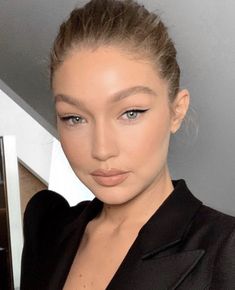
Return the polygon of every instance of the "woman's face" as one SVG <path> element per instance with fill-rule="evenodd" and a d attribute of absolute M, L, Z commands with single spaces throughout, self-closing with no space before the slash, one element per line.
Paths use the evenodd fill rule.
<path fill-rule="evenodd" d="M 95 50 L 81 49 L 72 51 L 54 74 L 53 85 L 57 116 L 57 123 L 60 140 L 64 151 L 75 173 L 79 178 L 99 199 L 108 204 L 122 204 L 146 192 L 155 191 L 157 187 L 166 177 L 168 173 L 166 161 L 171 131 L 175 131 L 179 125 L 171 112 L 168 96 L 168 83 L 159 77 L 157 72 L 149 62 L 142 60 L 131 59 L 129 55 L 115 47 L 101 47 Z"/>

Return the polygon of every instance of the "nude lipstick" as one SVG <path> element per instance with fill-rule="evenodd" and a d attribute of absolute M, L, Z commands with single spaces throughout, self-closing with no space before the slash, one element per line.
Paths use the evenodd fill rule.
<path fill-rule="evenodd" d="M 105 186 L 114 186 L 118 185 L 124 181 L 128 176 L 129 172 L 127 171 L 122 171 L 117 169 L 113 169 L 107 170 L 99 169 L 92 172 L 91 171 L 91 175 L 96 182 L 100 185 Z"/>

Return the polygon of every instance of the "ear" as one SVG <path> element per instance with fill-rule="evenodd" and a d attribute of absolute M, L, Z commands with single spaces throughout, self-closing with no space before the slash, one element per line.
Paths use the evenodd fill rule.
<path fill-rule="evenodd" d="M 172 109 L 171 130 L 172 133 L 174 133 L 179 129 L 184 118 L 188 110 L 190 100 L 190 96 L 188 90 L 184 89 L 185 90 L 181 90 L 177 95 L 175 99 L 171 105 Z"/>

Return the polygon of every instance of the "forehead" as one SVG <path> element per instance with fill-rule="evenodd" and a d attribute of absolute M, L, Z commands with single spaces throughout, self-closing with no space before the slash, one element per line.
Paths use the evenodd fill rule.
<path fill-rule="evenodd" d="M 148 59 L 139 57 L 137 58 L 120 48 L 112 46 L 103 46 L 94 50 L 85 48 L 75 49 L 69 53 L 62 64 L 57 69 L 54 74 L 52 85 L 54 94 L 76 95 L 83 96 L 91 95 L 95 93 L 97 95 L 115 95 L 116 92 L 132 87 L 141 86 L 150 88 L 154 91 L 156 90 L 161 93 L 166 93 L 167 89 L 167 82 L 159 77 L 158 71 Z"/>

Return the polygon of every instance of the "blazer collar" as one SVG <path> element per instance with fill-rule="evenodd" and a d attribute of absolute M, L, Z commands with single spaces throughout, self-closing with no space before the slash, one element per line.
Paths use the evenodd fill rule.
<path fill-rule="evenodd" d="M 145 258 L 167 248 L 168 247 L 180 241 L 191 221 L 203 203 L 192 195 L 183 179 L 180 180 L 173 181 L 174 190 L 141 229 L 138 236 L 139 246 L 143 254 L 143 258 Z M 70 234 L 75 231 L 82 234 L 88 222 L 97 216 L 102 211 L 103 203 L 96 198 L 87 205 L 83 211 L 71 224 L 66 226 L 65 231 L 61 236 L 65 239 L 66 233 Z"/>
<path fill-rule="evenodd" d="M 184 180 L 179 180 L 174 182 L 173 180 L 174 190 L 153 215 L 149 220 L 142 228 L 139 233 L 139 246 L 143 254 L 142 258 L 147 258 L 169 247 L 178 242 L 182 239 L 185 232 L 191 221 L 201 206 L 202 202 L 192 195 L 187 186 Z"/>

